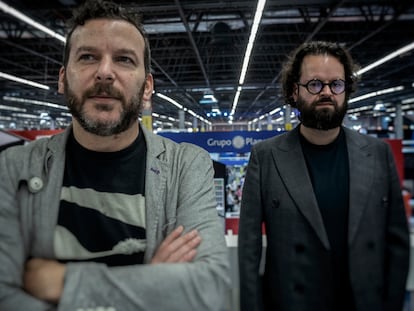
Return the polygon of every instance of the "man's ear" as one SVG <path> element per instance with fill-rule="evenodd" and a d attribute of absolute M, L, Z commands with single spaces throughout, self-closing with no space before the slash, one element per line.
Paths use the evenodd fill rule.
<path fill-rule="evenodd" d="M 65 90 L 65 86 L 64 88 L 65 82 L 65 68 L 62 66 L 59 71 L 58 89 L 58 93 L 63 94 L 64 94 Z"/>
<path fill-rule="evenodd" d="M 294 102 L 297 102 L 297 99 L 299 95 L 298 92 L 299 92 L 299 88 L 297 84 L 295 82 L 293 89 L 292 97 L 294 100 Z"/>
<path fill-rule="evenodd" d="M 153 77 L 151 73 L 149 73 L 146 77 L 145 83 L 145 87 L 143 95 L 143 100 L 146 101 L 150 101 L 153 93 L 154 88 L 154 84 Z"/>

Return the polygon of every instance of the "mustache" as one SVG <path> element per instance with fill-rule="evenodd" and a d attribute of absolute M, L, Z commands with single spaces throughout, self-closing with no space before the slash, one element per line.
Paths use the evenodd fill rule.
<path fill-rule="evenodd" d="M 334 100 L 330 97 L 322 97 L 317 101 L 320 102 L 333 102 Z"/>
<path fill-rule="evenodd" d="M 333 99 L 329 97 L 323 97 L 317 100 L 313 103 L 314 105 L 315 106 L 316 106 L 321 103 L 325 104 L 328 103 L 332 104 L 336 106 L 337 103 L 336 100 Z"/>
<path fill-rule="evenodd" d="M 120 91 L 113 87 L 113 85 L 109 84 L 102 83 L 98 83 L 93 86 L 93 87 L 88 89 L 84 92 L 83 97 L 85 98 L 102 95 L 115 98 L 118 99 L 123 99 L 123 95 Z"/>

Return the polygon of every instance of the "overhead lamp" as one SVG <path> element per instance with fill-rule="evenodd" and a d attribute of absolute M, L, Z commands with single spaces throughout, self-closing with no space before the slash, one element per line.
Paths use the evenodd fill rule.
<path fill-rule="evenodd" d="M 201 116 L 196 114 L 196 113 L 180 104 L 178 102 L 171 98 L 161 93 L 156 92 L 155 95 L 167 101 L 172 104 L 178 108 L 183 110 L 187 112 L 193 116 L 204 122 L 208 124 L 211 124 L 211 122 L 210 122 Z M 162 117 L 161 115 L 160 117 Z"/>
<path fill-rule="evenodd" d="M 26 109 L 22 108 L 13 107 L 13 106 L 0 105 L 0 110 L 13 111 L 26 112 Z"/>
<path fill-rule="evenodd" d="M 402 104 L 409 104 L 414 103 L 414 97 L 410 97 L 412 98 L 409 98 L 402 100 Z"/>
<path fill-rule="evenodd" d="M 404 86 L 396 86 L 398 87 L 393 87 L 372 92 L 356 97 L 349 100 L 349 103 L 353 103 L 356 102 L 373 97 L 377 96 L 391 93 L 399 91 L 404 90 Z"/>
<path fill-rule="evenodd" d="M 2 96 L 3 100 L 8 101 L 15 102 L 26 103 L 31 104 L 44 106 L 59 109 L 63 110 L 67 110 L 69 109 L 65 106 L 49 102 L 42 101 L 30 99 L 20 98 L 21 97 Z"/>
<path fill-rule="evenodd" d="M 0 78 L 2 78 L 16 82 L 39 88 L 41 89 L 48 90 L 50 89 L 50 87 L 46 85 L 42 84 L 29 80 L 12 75 L 2 72 L 0 72 Z"/>
<path fill-rule="evenodd" d="M 201 104 L 216 104 L 218 101 L 213 94 L 205 94 L 199 102 Z"/>
<path fill-rule="evenodd" d="M 12 116 L 15 117 L 26 118 L 35 119 L 39 119 L 41 118 L 37 115 L 30 114 L 24 113 L 12 113 Z"/>
<path fill-rule="evenodd" d="M 378 111 L 385 111 L 386 108 L 385 107 L 384 103 L 381 101 L 377 101 L 374 106 L 373 109 L 373 110 Z"/>
<path fill-rule="evenodd" d="M 180 109 L 183 109 L 183 106 L 171 98 L 165 95 L 160 93 L 156 93 L 157 96 L 169 102 L 175 106 Z"/>
<path fill-rule="evenodd" d="M 0 1 L 0 9 L 6 13 L 11 15 L 20 20 L 30 25 L 51 36 L 65 43 L 66 41 L 65 37 L 48 28 L 41 24 L 35 21 L 26 15 L 17 10 L 3 2 L 4 1 Z"/>
<path fill-rule="evenodd" d="M 258 0 L 255 14 L 248 42 L 243 61 L 241 73 L 239 80 L 239 85 L 242 85 L 244 83 L 247 72 L 248 67 L 250 60 L 251 53 L 253 48 L 257 33 L 258 29 L 262 16 L 266 0 Z M 230 114 L 230 116 L 234 115 L 237 106 L 241 91 L 241 87 L 239 86 L 234 98 L 232 108 Z"/>
<path fill-rule="evenodd" d="M 282 110 L 281 109 L 280 107 L 277 108 L 269 112 L 269 115 L 272 115 L 277 113 Z"/>
<path fill-rule="evenodd" d="M 361 69 L 357 72 L 357 75 L 360 75 L 384 63 L 396 57 L 413 49 L 414 49 L 414 42 L 411 43 L 389 54 L 384 57 L 365 67 Z"/>

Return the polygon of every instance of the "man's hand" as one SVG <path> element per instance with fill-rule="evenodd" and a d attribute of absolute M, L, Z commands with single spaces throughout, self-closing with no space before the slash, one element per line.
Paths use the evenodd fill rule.
<path fill-rule="evenodd" d="M 196 254 L 196 249 L 199 245 L 201 243 L 201 239 L 196 229 L 184 234 L 182 234 L 184 230 L 183 226 L 179 226 L 166 237 L 157 250 L 151 261 L 151 264 L 162 263 L 169 263 L 190 262 L 193 260 Z"/>
<path fill-rule="evenodd" d="M 58 303 L 63 290 L 64 277 L 65 271 L 65 265 L 53 260 L 35 258 L 27 261 L 23 280 L 24 284 L 23 287 L 29 294 L 39 299 L 52 303 Z"/>

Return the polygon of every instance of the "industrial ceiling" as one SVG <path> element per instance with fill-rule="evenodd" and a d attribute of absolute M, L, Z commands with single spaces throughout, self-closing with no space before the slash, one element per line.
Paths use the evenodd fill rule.
<path fill-rule="evenodd" d="M 203 118 L 212 130 L 244 129 L 249 125 L 260 124 L 261 120 L 283 124 L 283 117 L 274 112 L 285 105 L 280 94 L 279 80 L 281 67 L 289 52 L 304 42 L 314 40 L 325 40 L 339 42 L 349 49 L 359 65 L 363 68 L 396 51 L 396 57 L 362 74 L 358 89 L 350 106 L 355 118 L 371 117 L 380 113 L 392 113 L 398 104 L 403 104 L 403 113 L 408 115 L 414 108 L 414 59 L 413 55 L 414 35 L 414 1 L 346 0 L 341 1 L 283 0 L 267 0 L 263 12 L 249 62 L 245 82 L 239 83 L 242 65 L 256 10 L 257 1 L 219 1 L 215 0 L 205 1 L 179 0 L 171 1 L 116 1 L 131 10 L 142 13 L 144 25 L 149 36 L 152 53 L 152 65 L 156 93 L 166 96 L 184 107 L 186 124 L 193 127 L 195 118 L 188 110 L 198 115 L 198 127 L 204 126 Z M 64 127 L 70 122 L 62 96 L 57 93 L 57 76 L 62 63 L 63 42 L 41 31 L 0 9 L 0 73 L 0 126 L 34 128 L 53 120 L 53 126 Z M 72 8 L 82 2 L 75 0 L 36 1 L 28 0 L 0 1 L 0 5 L 11 7 L 61 35 L 65 35 L 65 22 L 69 17 Z M 179 109 L 164 98 L 154 95 L 152 105 L 155 122 L 164 127 L 178 127 Z M 5 79 L 4 74 L 22 78 L 49 86 L 49 91 Z M 202 103 L 203 95 L 213 95 L 218 102 Z M 240 86 L 241 92 L 233 113 L 236 92 Z M 382 110 L 373 110 L 374 105 L 380 103 L 384 105 Z M 371 93 L 378 95 L 365 99 L 359 96 Z M 45 107 L 44 102 L 57 104 Z M 388 88 L 397 87 L 391 92 Z"/>

